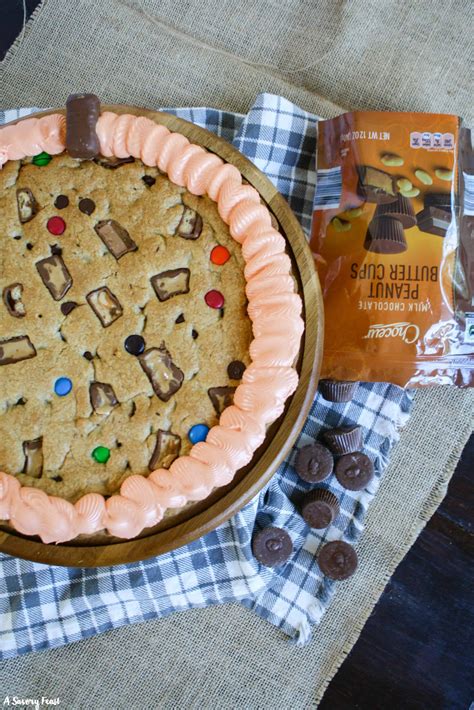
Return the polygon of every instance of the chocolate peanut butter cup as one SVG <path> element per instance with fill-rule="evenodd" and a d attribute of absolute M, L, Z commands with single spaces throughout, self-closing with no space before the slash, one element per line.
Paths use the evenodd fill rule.
<path fill-rule="evenodd" d="M 356 452 L 346 454 L 338 459 L 335 468 L 335 474 L 337 479 L 341 485 L 348 490 L 355 491 L 363 490 L 374 477 L 374 469 L 372 461 L 364 454 L 360 452 Z"/>
<path fill-rule="evenodd" d="M 357 168 L 359 179 L 357 190 L 359 196 L 366 202 L 379 204 L 392 202 L 397 199 L 397 195 L 394 176 L 377 168 L 370 166 L 358 166 Z"/>
<path fill-rule="evenodd" d="M 293 545 L 289 535 L 284 529 L 270 526 L 261 530 L 254 535 L 252 542 L 252 552 L 257 561 L 266 566 L 271 567 L 279 566 L 287 561 L 293 552 Z"/>
<path fill-rule="evenodd" d="M 319 382 L 319 391 L 325 400 L 338 403 L 348 402 L 352 399 L 358 384 L 357 382 L 351 381 L 341 381 L 326 379 L 324 379 Z"/>
<path fill-rule="evenodd" d="M 339 512 L 339 503 L 337 497 L 329 491 L 324 489 L 317 489 L 306 494 L 301 505 L 301 514 L 306 523 L 312 528 L 317 529 L 322 529 L 327 527 L 332 524 Z"/>
<path fill-rule="evenodd" d="M 337 456 L 346 454 L 359 451 L 362 447 L 363 443 L 362 430 L 360 426 L 355 425 L 353 426 L 335 428 L 327 431 L 322 435 L 323 440 L 330 450 Z"/>
<path fill-rule="evenodd" d="M 357 568 L 358 564 L 358 558 L 355 549 L 349 544 L 343 541 L 334 541 L 326 544 L 320 550 L 317 560 L 322 573 L 331 579 L 337 581 L 341 581 L 346 579 L 353 575 Z"/>
<path fill-rule="evenodd" d="M 378 217 L 374 217 L 369 224 L 368 229 L 364 243 L 364 248 L 368 251 L 375 253 L 388 254 L 394 254 L 403 252 L 407 250 L 407 246 L 402 223 L 399 219 L 385 215 Z"/>
<path fill-rule="evenodd" d="M 334 465 L 333 457 L 330 451 L 325 447 L 318 443 L 314 443 L 301 448 L 298 452 L 296 459 L 295 466 L 296 471 L 300 478 L 309 483 L 318 483 L 326 479 L 332 473 Z"/>
<path fill-rule="evenodd" d="M 416 225 L 417 220 L 415 214 L 411 200 L 403 195 L 399 194 L 394 202 L 378 204 L 374 215 L 374 220 L 384 216 L 392 217 L 400 221 L 404 229 L 408 229 Z"/>

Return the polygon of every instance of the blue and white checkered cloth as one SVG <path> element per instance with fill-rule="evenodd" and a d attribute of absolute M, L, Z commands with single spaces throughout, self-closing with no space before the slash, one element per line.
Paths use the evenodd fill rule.
<path fill-rule="evenodd" d="M 332 404 L 317 396 L 305 425 L 291 453 L 262 492 L 232 519 L 211 533 L 181 549 L 141 562 L 109 568 L 81 569 L 46 566 L 0 554 L 0 657 L 5 658 L 62 645 L 130 623 L 140 622 L 191 608 L 237 601 L 280 628 L 302 645 L 311 638 L 311 625 L 319 622 L 337 586 L 321 574 L 315 557 L 324 542 L 341 539 L 355 544 L 362 532 L 366 510 L 377 490 L 399 430 L 408 420 L 411 404 L 410 394 L 395 386 L 379 384 L 360 384 L 352 403 Z M 205 108 L 172 110 L 179 116 L 211 130 L 229 141 L 264 171 L 287 200 L 309 235 L 315 180 L 316 118 L 278 95 L 260 94 L 247 116 Z M 364 450 L 374 462 L 376 477 L 366 490 L 355 493 L 342 489 L 333 475 L 324 485 L 340 498 L 340 514 L 330 528 L 323 531 L 311 530 L 298 513 L 295 503 L 308 486 L 296 476 L 293 465 L 297 449 L 315 440 L 324 429 L 351 424 L 361 424 L 364 434 Z M 254 531 L 268 525 L 284 526 L 294 542 L 294 555 L 284 566 L 274 569 L 262 567 L 251 554 L 251 541 Z M 0 122 L 12 120 L 35 109 L 0 112 Z"/>

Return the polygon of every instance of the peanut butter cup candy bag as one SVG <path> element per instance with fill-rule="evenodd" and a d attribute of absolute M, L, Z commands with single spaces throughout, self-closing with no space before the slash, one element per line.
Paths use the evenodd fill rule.
<path fill-rule="evenodd" d="M 353 112 L 319 123 L 317 174 L 311 242 L 325 301 L 325 345 L 322 378 L 338 380 L 387 381 L 403 386 L 450 384 L 463 387 L 474 386 L 474 163 L 470 131 L 462 126 L 459 117 L 439 114 Z"/>

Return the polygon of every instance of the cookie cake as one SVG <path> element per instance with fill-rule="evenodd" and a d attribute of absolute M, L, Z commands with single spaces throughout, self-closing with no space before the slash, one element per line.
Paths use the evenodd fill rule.
<path fill-rule="evenodd" d="M 103 530 L 116 537 L 131 538 L 194 501 L 205 500 L 214 488 L 228 484 L 265 439 L 266 427 L 278 418 L 298 381 L 295 365 L 304 325 L 286 246 L 258 192 L 244 181 L 236 167 L 146 117 L 102 111 L 96 96 L 82 93 L 68 98 L 66 112 L 22 120 L 0 129 L 0 497 L 0 518 L 23 535 L 38 535 L 44 543 L 62 542 Z"/>

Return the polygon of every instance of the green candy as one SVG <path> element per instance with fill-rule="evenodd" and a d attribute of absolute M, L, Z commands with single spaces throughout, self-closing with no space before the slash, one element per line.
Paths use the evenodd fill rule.
<path fill-rule="evenodd" d="M 41 166 L 46 166 L 52 159 L 51 155 L 45 152 L 43 152 L 33 157 L 32 161 L 34 165 Z"/>
<path fill-rule="evenodd" d="M 111 454 L 110 450 L 106 447 L 102 446 L 97 446 L 92 452 L 92 457 L 96 462 L 104 464 L 109 460 Z"/>

